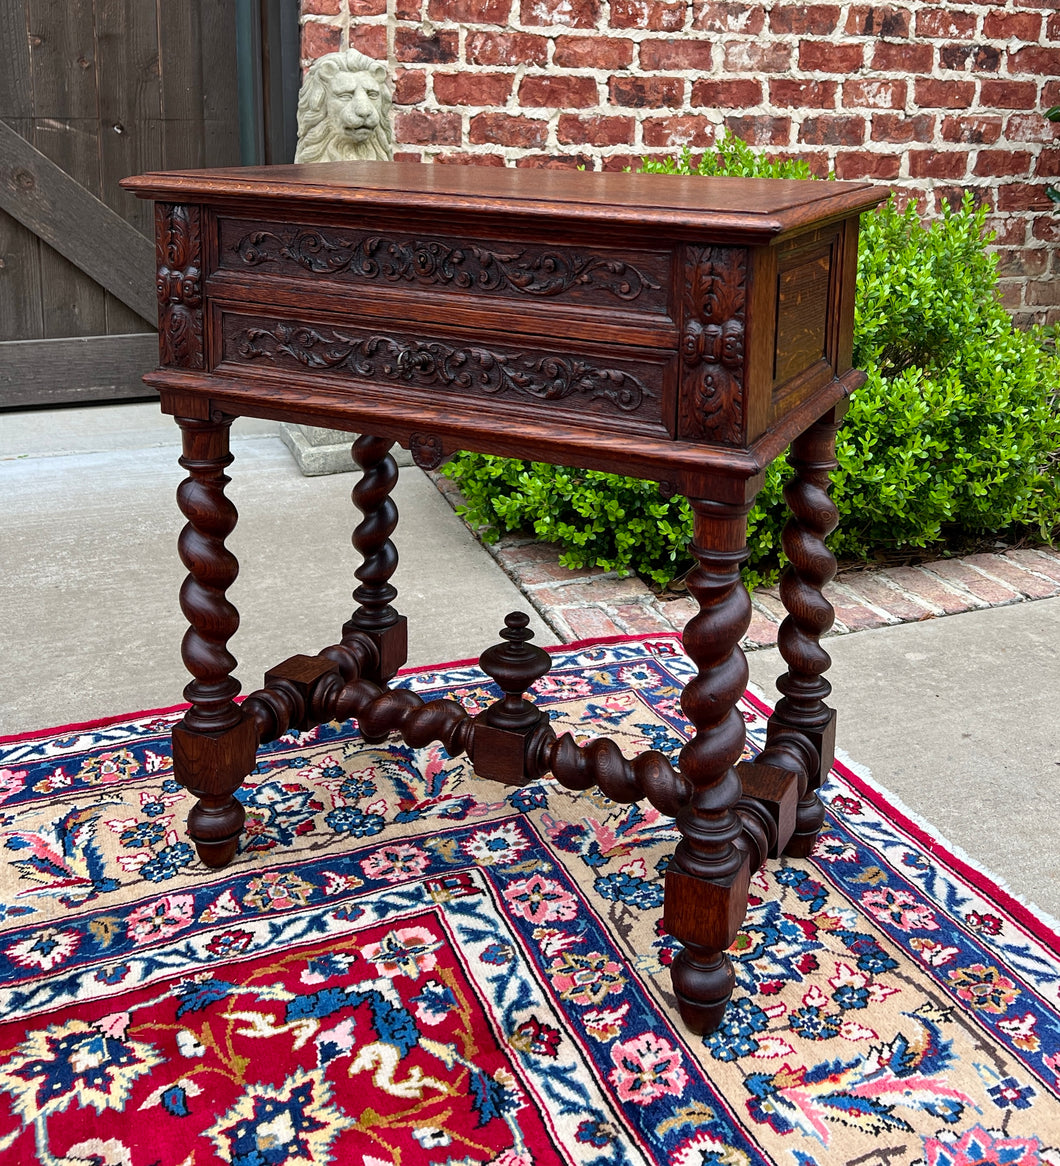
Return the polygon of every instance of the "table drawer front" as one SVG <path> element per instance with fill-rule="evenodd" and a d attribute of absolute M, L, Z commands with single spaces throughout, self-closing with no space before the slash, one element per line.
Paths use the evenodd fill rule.
<path fill-rule="evenodd" d="M 594 247 L 573 248 L 529 242 L 459 238 L 394 230 L 255 222 L 250 220 L 222 219 L 218 223 L 218 270 L 353 284 L 363 287 L 400 288 L 461 296 L 495 297 L 524 303 L 551 302 L 611 311 L 623 309 L 665 318 L 669 315 L 669 254 Z"/>
<path fill-rule="evenodd" d="M 221 348 L 217 371 L 245 376 L 252 370 L 266 374 L 298 372 L 302 380 L 308 375 L 334 386 L 383 393 L 395 402 L 396 416 L 405 397 L 412 412 L 416 399 L 427 397 L 433 402 L 451 396 L 465 408 L 477 402 L 484 407 L 553 416 L 558 420 L 590 422 L 595 426 L 665 436 L 669 379 L 675 375 L 676 353 L 617 352 L 611 348 L 551 351 L 543 348 L 476 342 L 472 337 L 452 334 L 414 334 L 402 328 L 380 329 L 317 319 L 295 319 L 218 309 L 215 331 Z"/>

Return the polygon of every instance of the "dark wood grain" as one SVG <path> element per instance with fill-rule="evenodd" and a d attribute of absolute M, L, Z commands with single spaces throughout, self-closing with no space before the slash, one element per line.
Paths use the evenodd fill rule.
<path fill-rule="evenodd" d="M 682 945 L 671 969 L 675 996 L 685 1025 L 700 1034 L 720 1024 L 735 980 L 727 950 L 745 917 L 751 872 L 778 850 L 808 854 L 821 821 L 816 789 L 830 762 L 834 730 L 820 639 L 832 616 L 821 591 L 835 565 L 823 541 L 836 517 L 826 489 L 845 399 L 864 378 L 849 366 L 858 211 L 878 201 L 875 191 L 857 184 L 681 180 L 669 176 L 483 172 L 461 167 L 347 165 L 141 175 L 126 186 L 156 200 L 162 367 L 146 377 L 184 428 L 190 477 L 181 503 L 190 520 L 180 543 L 191 572 L 185 590 L 192 708 L 175 737 L 175 772 L 201 799 L 188 827 L 207 863 L 230 856 L 238 829 L 235 795 L 249 724 L 258 742 L 335 718 L 355 717 L 369 743 L 396 731 L 414 748 L 438 739 L 451 754 L 466 753 L 479 775 L 517 785 L 550 773 L 571 789 L 598 787 L 620 803 L 644 799 L 675 817 L 681 838 L 665 874 L 664 926 Z M 559 737 L 525 693 L 549 667 L 548 655 L 528 645 L 527 616 L 515 612 L 479 663 L 505 694 L 474 717 L 451 701 L 428 702 L 388 683 L 406 656 L 406 626 L 395 605 L 395 439 L 430 467 L 460 448 L 653 478 L 688 495 L 695 522 L 688 590 L 699 607 L 683 638 L 697 672 L 680 699 L 694 730 L 675 767 L 658 751 L 625 759 L 614 741 Z M 237 413 L 356 429 L 359 582 L 341 643 L 278 665 L 238 715 L 225 643 L 236 621 L 226 590 L 235 566 L 222 544 L 235 519 L 224 496 L 227 419 Z M 748 513 L 770 462 L 794 441 L 785 544 L 791 566 L 780 591 L 790 614 L 780 633 L 787 673 L 762 757 L 737 772 L 746 733 L 737 705 L 748 675 L 740 644 L 751 614 L 741 577 Z"/>
<path fill-rule="evenodd" d="M 141 399 L 149 393 L 140 378 L 143 368 L 157 359 L 158 343 L 154 331 L 140 333 L 41 340 L 10 341 L 0 346 L 0 407 L 13 408 L 72 403 L 88 395 L 98 400 Z"/>

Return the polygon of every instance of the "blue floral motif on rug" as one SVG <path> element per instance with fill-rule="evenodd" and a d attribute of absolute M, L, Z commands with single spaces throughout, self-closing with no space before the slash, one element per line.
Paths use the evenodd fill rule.
<path fill-rule="evenodd" d="M 201 867 L 182 830 L 190 799 L 172 779 L 168 735 L 177 714 L 167 712 L 0 742 L 0 1162 L 156 1166 L 334 1163 L 535 1166 L 552 1163 L 784 1166 L 878 1163 L 893 1166 L 1060 1166 L 1060 942 L 1049 927 L 907 818 L 870 782 L 839 764 L 824 791 L 828 820 L 811 859 L 773 861 L 752 879 L 750 910 L 732 950 L 738 986 L 720 1031 L 700 1039 L 685 1032 L 675 1011 L 668 971 L 676 945 L 661 929 L 662 877 L 677 837 L 673 822 L 645 804 L 621 807 L 597 792 L 570 793 L 549 779 L 515 790 L 482 781 L 439 746 L 366 745 L 350 723 L 287 736 L 266 748 L 242 791 L 248 826 L 236 861 L 220 872 Z M 557 725 L 580 738 L 613 735 L 628 756 L 652 747 L 674 756 L 689 732 L 678 697 L 693 669 L 675 638 L 657 637 L 562 650 L 535 693 Z M 475 711 L 497 695 L 475 666 L 456 665 L 408 674 L 401 680 L 428 699 L 449 695 Z M 749 695 L 742 704 L 750 755 L 762 745 L 767 709 Z"/>

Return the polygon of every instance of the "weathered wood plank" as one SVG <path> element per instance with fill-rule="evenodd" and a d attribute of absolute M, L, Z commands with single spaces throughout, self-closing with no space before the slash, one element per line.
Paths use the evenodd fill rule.
<path fill-rule="evenodd" d="M 203 93 L 204 89 L 203 63 L 201 51 L 202 35 L 199 2 L 175 4 L 166 0 L 158 0 L 158 10 L 163 128 L 162 152 L 164 168 L 204 167 Z"/>
<path fill-rule="evenodd" d="M 10 122 L 16 119 L 32 117 L 33 112 L 31 88 L 28 83 L 29 71 L 29 42 L 24 4 L 17 2 L 0 5 L 0 61 L 4 62 L 0 73 L 0 118 Z"/>
<path fill-rule="evenodd" d="M 156 322 L 157 308 L 153 273 L 155 265 L 154 244 L 1 121 L 0 126 L 0 206 L 150 323 Z"/>
<path fill-rule="evenodd" d="M 153 392 L 141 382 L 142 375 L 158 364 L 158 340 L 154 333 L 6 342 L 0 345 L 0 408 L 52 405 L 85 401 L 87 396 L 97 400 L 151 397 Z"/>
<path fill-rule="evenodd" d="M 201 0 L 201 18 L 202 101 L 204 142 L 203 165 L 209 167 L 239 165 L 241 160 L 238 115 L 238 83 L 236 53 L 236 5 L 229 0 Z"/>

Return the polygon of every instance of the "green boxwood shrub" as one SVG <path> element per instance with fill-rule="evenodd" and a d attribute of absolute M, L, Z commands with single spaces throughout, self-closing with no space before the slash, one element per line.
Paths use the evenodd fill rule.
<path fill-rule="evenodd" d="M 986 249 L 985 212 L 968 197 L 925 227 L 912 204 L 901 212 L 893 200 L 862 217 L 853 363 L 867 372 L 869 381 L 853 396 L 847 423 L 839 435 L 833 493 L 841 521 L 829 544 L 838 555 L 854 559 L 905 548 L 942 548 L 989 535 L 1033 532 L 1048 541 L 1060 522 L 1060 483 L 1058 479 L 1060 358 L 1046 346 L 1041 330 L 1017 330 L 997 296 L 996 260 Z M 463 514 L 492 541 L 502 532 L 521 530 L 563 546 L 562 563 L 573 568 L 596 565 L 624 573 L 636 572 L 662 587 L 687 571 L 691 515 L 683 497 L 663 498 L 654 483 L 595 472 L 463 452 L 448 467 L 468 501 Z M 808 167 L 797 160 L 769 160 L 730 135 L 696 164 L 687 152 L 676 159 L 645 162 L 644 169 L 655 172 L 810 178 Z M 790 472 L 781 458 L 770 470 L 749 520 L 749 584 L 773 579 L 782 561 L 779 536 L 786 518 L 781 489 Z"/>

